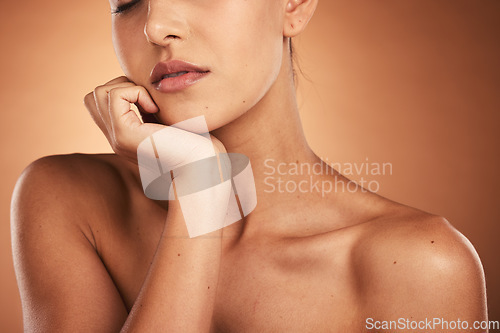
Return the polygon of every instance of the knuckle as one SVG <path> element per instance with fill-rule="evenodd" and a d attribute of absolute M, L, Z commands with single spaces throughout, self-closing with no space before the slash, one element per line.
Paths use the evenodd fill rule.
<path fill-rule="evenodd" d="M 94 101 L 95 103 L 94 96 L 93 92 L 88 92 L 90 93 L 86 94 L 83 100 L 85 106 L 88 108 L 94 105 Z"/>
<path fill-rule="evenodd" d="M 110 89 L 107 94 L 108 94 L 109 98 L 112 99 L 116 99 L 120 92 L 120 88 L 112 88 L 114 89 Z"/>
<path fill-rule="evenodd" d="M 97 87 L 94 89 L 94 97 L 97 98 L 102 98 L 106 96 L 108 88 L 106 86 L 102 85 Z"/>
<path fill-rule="evenodd" d="M 104 85 L 100 85 L 96 87 L 95 86 L 94 92 L 99 92 L 106 89 L 106 86 Z"/>

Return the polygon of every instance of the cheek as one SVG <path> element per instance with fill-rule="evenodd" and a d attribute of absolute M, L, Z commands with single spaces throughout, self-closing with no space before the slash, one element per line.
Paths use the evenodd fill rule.
<path fill-rule="evenodd" d="M 119 63 L 126 76 L 133 81 L 139 84 L 145 84 L 144 69 L 145 60 L 143 54 L 139 51 L 148 45 L 142 29 L 139 28 L 144 26 L 143 22 L 129 22 L 121 20 L 121 21 L 112 23 L 112 39 L 115 52 Z"/>
<path fill-rule="evenodd" d="M 217 57 L 219 64 L 223 64 L 229 76 L 226 80 L 228 89 L 235 90 L 236 96 L 246 96 L 247 107 L 255 103 L 265 94 L 277 77 L 280 71 L 283 53 L 283 38 L 279 10 L 270 4 L 276 1 L 249 1 L 248 8 L 243 8 L 240 2 L 238 10 L 234 9 L 232 16 L 225 14 L 232 19 L 227 26 L 227 21 L 223 24 L 225 32 L 218 41 L 213 40 L 214 44 L 220 47 Z"/>
<path fill-rule="evenodd" d="M 188 21 L 193 31 L 193 39 L 186 44 L 185 49 L 181 49 L 186 55 L 192 54 L 189 60 L 213 67 L 213 77 L 209 82 L 184 93 L 176 95 L 166 95 L 153 91 L 149 91 L 162 112 L 158 115 L 161 122 L 168 125 L 203 114 L 211 130 L 225 125 L 243 114 L 263 97 L 275 81 L 280 71 L 283 51 L 282 19 L 278 8 L 271 8 L 279 1 L 261 0 L 244 1 L 240 0 L 199 0 L 204 1 L 205 7 L 198 6 L 189 11 Z M 118 59 L 126 76 L 137 84 L 148 86 L 149 72 L 146 68 L 153 67 L 161 57 L 149 45 L 142 29 L 145 23 L 141 18 L 133 18 L 134 22 L 122 20 L 113 23 L 113 42 Z"/>

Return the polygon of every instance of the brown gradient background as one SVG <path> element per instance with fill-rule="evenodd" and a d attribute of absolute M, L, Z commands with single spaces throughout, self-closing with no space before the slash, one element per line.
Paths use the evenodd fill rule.
<path fill-rule="evenodd" d="M 354 177 L 380 181 L 380 195 L 444 216 L 473 242 L 483 262 L 487 279 L 490 320 L 500 320 L 500 266 L 497 257 L 499 251 L 500 185 L 499 169 L 500 81 L 500 0 L 321 0 L 317 11 L 307 30 L 295 43 L 301 68 L 309 79 L 299 76 L 299 99 L 304 127 L 311 145 L 320 157 L 343 163 L 388 162 L 393 164 L 393 174 L 380 177 L 365 175 Z M 121 74 L 111 46 L 108 2 L 104 0 L 95 1 L 29 0 L 21 2 L 1 0 L 0 23 L 1 35 L 0 46 L 1 156 L 0 223 L 0 329 L 4 332 L 22 332 L 21 306 L 12 264 L 9 219 L 10 199 L 15 182 L 24 167 L 37 158 L 50 154 L 111 152 L 104 137 L 88 115 L 82 103 L 83 96 L 97 85 Z"/>

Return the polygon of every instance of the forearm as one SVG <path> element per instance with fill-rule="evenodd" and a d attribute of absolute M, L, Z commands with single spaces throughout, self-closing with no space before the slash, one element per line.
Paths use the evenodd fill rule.
<path fill-rule="evenodd" d="M 152 263 L 139 295 L 121 332 L 144 332 L 155 331 L 178 332 L 208 332 L 210 328 L 217 286 L 221 254 L 221 229 L 196 238 L 189 238 L 178 200 L 169 202 L 169 210 L 165 228 Z"/>
<path fill-rule="evenodd" d="M 170 202 L 164 230 L 156 252 L 138 297 L 122 329 L 123 332 L 137 331 L 142 332 L 160 331 L 205 332 L 210 330 L 221 256 L 221 229 L 228 220 L 228 207 L 232 191 L 232 182 L 228 181 L 231 174 L 230 162 L 228 158 L 221 162 L 218 157 L 214 159 L 219 152 L 225 152 L 224 146 L 215 138 L 210 136 L 204 115 L 185 120 L 178 126 L 166 126 L 159 124 L 144 123 L 130 108 L 131 104 L 136 104 L 146 113 L 158 113 L 159 109 L 145 88 L 121 77 L 98 87 L 85 98 L 86 106 L 110 142 L 112 148 L 120 156 L 138 165 L 144 192 L 147 197 L 154 200 L 172 199 L 172 192 L 164 193 L 174 188 L 179 197 Z M 176 180 L 171 183 L 166 175 Z M 235 217 L 229 214 L 229 220 Z"/>

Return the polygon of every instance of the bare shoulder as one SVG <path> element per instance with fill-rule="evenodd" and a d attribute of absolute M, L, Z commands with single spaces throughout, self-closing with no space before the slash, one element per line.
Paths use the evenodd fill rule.
<path fill-rule="evenodd" d="M 84 327 L 91 331 L 118 331 L 127 316 L 125 306 L 97 251 L 96 241 L 90 224 L 118 218 L 127 212 L 127 203 L 133 176 L 114 155 L 94 155 L 74 154 L 44 157 L 30 164 L 24 171 L 17 182 L 12 199 L 11 223 L 14 264 L 23 306 L 25 331 L 77 331 Z"/>
<path fill-rule="evenodd" d="M 62 210 L 74 212 L 97 212 L 98 208 L 105 202 L 108 208 L 118 204 L 122 210 L 125 205 L 130 189 L 136 181 L 134 174 L 123 160 L 115 154 L 70 154 L 68 155 L 54 155 L 41 158 L 31 163 L 22 173 L 18 180 L 13 194 L 12 213 L 39 214 L 47 210 L 61 213 Z M 75 219 L 79 214 L 74 214 Z"/>
<path fill-rule="evenodd" d="M 11 207 L 11 226 L 14 249 L 22 249 L 26 244 L 31 244 L 35 247 L 44 242 L 49 233 L 53 241 L 59 241 L 80 235 L 94 248 L 98 249 L 93 227 L 98 224 L 106 223 L 116 220 L 125 221 L 130 212 L 129 200 L 133 179 L 123 162 L 118 156 L 111 154 L 71 154 L 48 156 L 38 159 L 27 166 L 20 176 L 13 191 Z"/>
<path fill-rule="evenodd" d="M 120 157 L 114 154 L 82 154 L 76 153 L 74 154 L 46 156 L 36 160 L 26 167 L 19 178 L 17 186 L 28 187 L 33 190 L 40 185 L 51 185 L 50 188 L 60 188 L 64 186 L 72 187 L 77 186 L 84 191 L 89 189 L 98 184 L 100 188 L 105 188 L 109 184 L 117 185 L 131 179 L 133 175 L 130 168 L 126 164 Z M 45 187 L 37 190 L 46 190 L 49 188 Z"/>
<path fill-rule="evenodd" d="M 353 265 L 360 282 L 360 292 L 366 301 L 366 315 L 391 319 L 402 317 L 425 318 L 441 317 L 446 318 L 483 320 L 486 315 L 486 299 L 484 275 L 479 257 L 470 241 L 458 231 L 443 217 L 431 214 L 399 204 L 396 209 L 364 225 L 362 233 L 353 248 Z"/>

